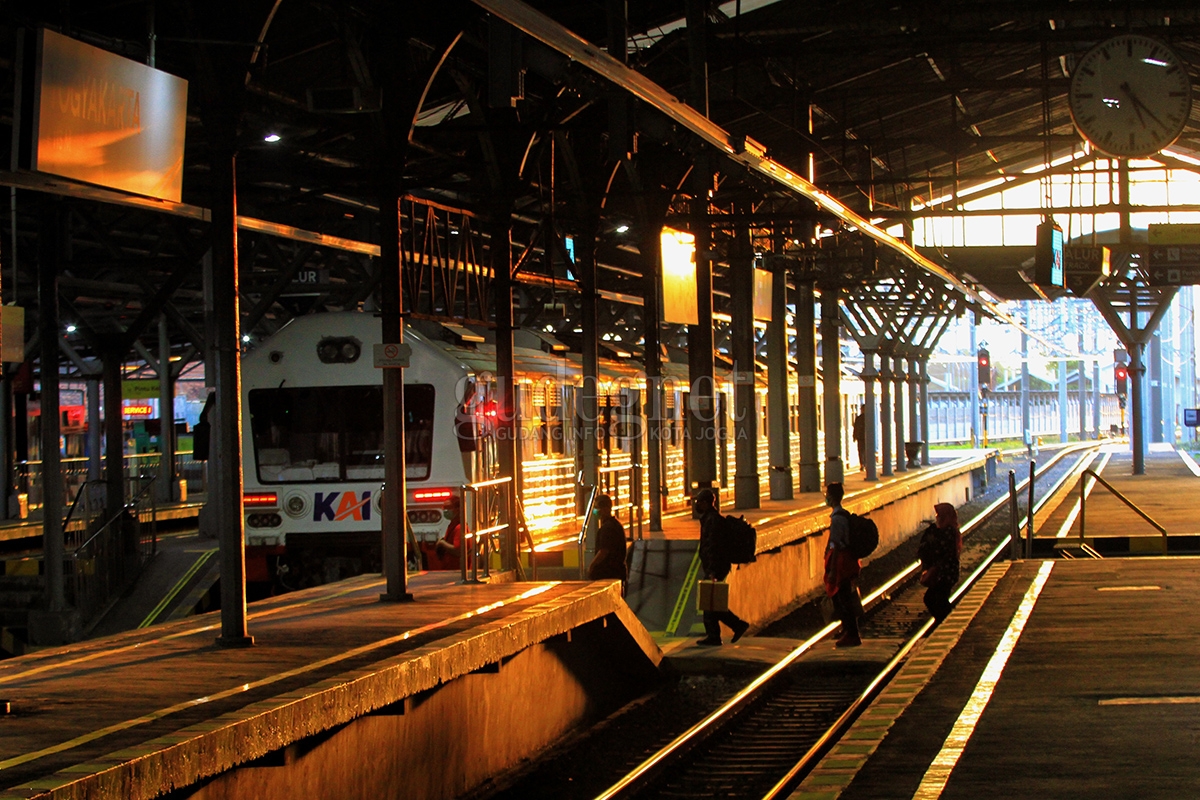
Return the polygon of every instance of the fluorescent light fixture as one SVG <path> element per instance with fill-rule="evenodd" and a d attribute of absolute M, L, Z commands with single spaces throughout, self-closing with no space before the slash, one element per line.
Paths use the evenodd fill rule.
<path fill-rule="evenodd" d="M 1164 61 L 1148 57 L 1143 59 L 1142 58 L 1143 63 L 1154 66 L 1161 67 L 1167 67 L 1168 63 Z"/>
<path fill-rule="evenodd" d="M 269 143 L 275 143 L 281 141 L 281 136 L 276 133 L 272 132 L 264 135 L 264 142 Z"/>

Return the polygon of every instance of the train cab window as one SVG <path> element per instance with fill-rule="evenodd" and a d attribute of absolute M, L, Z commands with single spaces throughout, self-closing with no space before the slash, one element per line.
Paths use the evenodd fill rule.
<path fill-rule="evenodd" d="M 384 456 L 382 390 L 381 386 L 326 386 L 251 390 L 248 397 L 257 479 L 264 484 L 313 482 L 380 481 L 384 478 Z M 405 385 L 405 422 L 406 478 L 416 480 L 428 479 L 432 457 L 432 435 L 434 388 L 426 384 Z"/>

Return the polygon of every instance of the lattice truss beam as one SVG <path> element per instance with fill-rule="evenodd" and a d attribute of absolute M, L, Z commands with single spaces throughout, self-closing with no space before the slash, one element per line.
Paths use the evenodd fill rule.
<path fill-rule="evenodd" d="M 892 355 L 920 359 L 929 358 L 952 319 L 964 313 L 969 306 L 965 297 L 928 273 L 897 263 L 877 263 L 872 279 L 845 287 L 841 307 L 841 317 L 844 325 L 861 347 Z"/>

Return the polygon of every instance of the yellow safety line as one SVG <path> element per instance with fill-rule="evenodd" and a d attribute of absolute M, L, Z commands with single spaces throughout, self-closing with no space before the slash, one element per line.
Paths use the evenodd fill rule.
<path fill-rule="evenodd" d="M 149 639 L 142 640 L 123 647 L 107 649 L 101 648 L 91 653 L 64 661 L 57 661 L 10 675 L 0 676 L 0 685 L 52 670 L 72 666 L 99 658 L 144 648 L 150 645 L 194 635 L 220 628 L 220 623 L 214 623 Z M 385 579 L 381 579 L 330 594 L 320 594 L 314 597 L 248 615 L 248 620 L 257 620 L 284 612 L 298 609 L 311 604 L 374 588 L 385 584 Z M 89 642 L 89 646 L 96 646 L 94 642 Z"/>
<path fill-rule="evenodd" d="M 1040 568 L 1032 584 L 1026 593 L 975 687 L 974 691 L 955 723 L 942 748 L 926 772 L 919 787 L 913 796 L 914 800 L 934 800 L 940 797 L 952 772 L 961 756 L 985 708 L 1020 637 L 1041 592 L 1056 562 L 1047 560 Z"/>
<path fill-rule="evenodd" d="M 671 636 L 676 635 L 685 608 L 698 572 L 700 564 L 700 554 L 697 548 L 686 575 L 678 597 L 665 631 L 666 635 Z"/>
<path fill-rule="evenodd" d="M 145 628 L 154 623 L 162 612 L 175 598 L 187 584 L 218 550 L 213 548 L 203 553 L 172 588 L 137 627 L 138 629 Z"/>
<path fill-rule="evenodd" d="M 186 709 L 224 699 L 306 673 L 398 643 L 413 637 L 502 607 L 543 593 L 560 582 L 551 582 L 506 599 L 494 602 L 459 615 L 412 629 L 401 634 L 342 652 L 324 659 L 206 696 L 185 701 L 135 718 L 110 725 L 75 738 L 43 749 L 0 761 L 0 771 L 80 746 L 108 735 L 157 720 Z"/>

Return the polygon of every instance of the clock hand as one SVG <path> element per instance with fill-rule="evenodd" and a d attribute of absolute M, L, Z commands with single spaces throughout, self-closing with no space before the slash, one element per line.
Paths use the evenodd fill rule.
<path fill-rule="evenodd" d="M 1120 88 L 1128 95 L 1133 104 L 1138 117 L 1144 127 L 1146 127 L 1142 113 L 1143 109 L 1146 113 L 1156 124 L 1165 129 L 1166 127 L 1152 110 L 1147 106 L 1136 96 L 1127 82 L 1121 84 Z"/>

